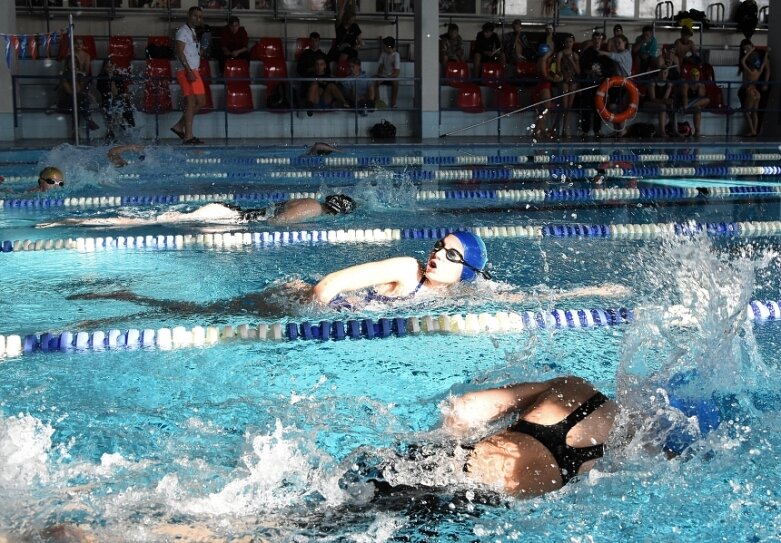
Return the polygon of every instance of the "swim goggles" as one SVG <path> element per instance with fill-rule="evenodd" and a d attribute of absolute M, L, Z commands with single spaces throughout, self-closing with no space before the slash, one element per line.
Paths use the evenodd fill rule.
<path fill-rule="evenodd" d="M 445 248 L 444 239 L 440 239 L 435 244 L 431 252 L 434 254 L 444 249 L 447 260 L 457 264 L 461 264 L 466 267 L 481 275 L 484 279 L 489 280 L 493 278 L 488 271 L 474 267 L 465 261 L 464 257 L 457 249 L 451 248 Z"/>
<path fill-rule="evenodd" d="M 64 186 L 64 180 L 60 179 L 49 178 L 39 177 L 39 179 L 45 182 L 49 185 L 59 185 L 60 187 Z"/>

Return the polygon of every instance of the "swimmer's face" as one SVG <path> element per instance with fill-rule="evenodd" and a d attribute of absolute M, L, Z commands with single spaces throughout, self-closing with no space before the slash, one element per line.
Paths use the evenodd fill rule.
<path fill-rule="evenodd" d="M 44 170 L 39 176 L 38 182 L 39 191 L 44 192 L 64 186 L 64 180 L 61 172 Z"/>
<path fill-rule="evenodd" d="M 441 240 L 445 243 L 443 248 L 430 253 L 425 272 L 426 277 L 430 282 L 448 285 L 455 284 L 460 282 L 463 268 L 463 264 L 453 262 L 448 259 L 446 255 L 447 250 L 452 249 L 456 251 L 463 257 L 464 253 L 464 249 L 463 245 L 459 239 L 451 234 Z"/>

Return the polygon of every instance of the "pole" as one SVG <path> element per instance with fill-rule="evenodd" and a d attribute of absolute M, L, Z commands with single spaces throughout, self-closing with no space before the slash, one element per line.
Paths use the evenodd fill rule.
<path fill-rule="evenodd" d="M 70 55 L 71 77 L 72 92 L 73 126 L 75 137 L 75 144 L 80 145 L 79 123 L 78 100 L 78 89 L 76 85 L 77 78 L 76 71 L 75 53 L 74 42 L 74 30 L 73 15 L 69 13 L 69 35 Z"/>

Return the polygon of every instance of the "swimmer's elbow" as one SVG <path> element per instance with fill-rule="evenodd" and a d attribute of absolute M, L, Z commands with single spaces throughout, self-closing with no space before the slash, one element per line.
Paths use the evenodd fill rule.
<path fill-rule="evenodd" d="M 333 299 L 336 294 L 332 292 L 332 288 L 329 288 L 331 283 L 328 276 L 316 284 L 312 289 L 312 298 L 313 300 L 322 304 L 328 304 Z"/>

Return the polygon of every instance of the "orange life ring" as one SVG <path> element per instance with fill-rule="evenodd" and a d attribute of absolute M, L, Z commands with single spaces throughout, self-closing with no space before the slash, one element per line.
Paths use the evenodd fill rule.
<path fill-rule="evenodd" d="M 638 109 L 639 99 L 639 93 L 637 88 L 634 83 L 630 80 L 620 76 L 613 76 L 604 80 L 598 87 L 595 98 L 595 104 L 597 111 L 601 118 L 608 122 L 619 124 L 631 119 L 636 115 Z M 629 103 L 626 109 L 617 113 L 610 112 L 606 106 L 606 101 L 608 90 L 613 87 L 623 87 L 629 94 Z"/>

